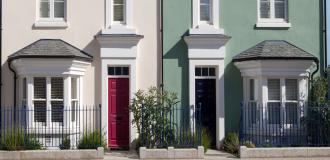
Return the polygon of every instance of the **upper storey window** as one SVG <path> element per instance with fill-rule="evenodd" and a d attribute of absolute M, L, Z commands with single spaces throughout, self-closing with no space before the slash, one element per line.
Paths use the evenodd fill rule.
<path fill-rule="evenodd" d="M 259 2 L 259 16 L 257 27 L 290 27 L 290 25 L 288 22 L 288 0 L 258 0 Z"/>
<path fill-rule="evenodd" d="M 209 24 L 211 23 L 212 11 L 212 0 L 200 0 L 200 21 L 201 23 L 205 23 Z"/>
<path fill-rule="evenodd" d="M 41 19 L 46 19 L 55 21 L 56 20 L 64 20 L 65 16 L 65 0 L 40 0 L 39 17 Z"/>
<path fill-rule="evenodd" d="M 113 19 L 114 23 L 120 24 L 124 24 L 125 22 L 125 0 L 113 0 Z"/>
<path fill-rule="evenodd" d="M 36 0 L 39 2 L 38 5 L 38 16 L 36 24 L 35 22 L 35 27 L 67 27 L 66 20 L 66 0 Z"/>

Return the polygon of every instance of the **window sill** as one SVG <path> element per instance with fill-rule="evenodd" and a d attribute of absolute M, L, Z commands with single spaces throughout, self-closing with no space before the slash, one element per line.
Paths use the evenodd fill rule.
<path fill-rule="evenodd" d="M 63 21 L 37 21 L 34 23 L 34 27 L 37 28 L 67 28 L 69 26 L 67 22 Z"/>
<path fill-rule="evenodd" d="M 258 22 L 256 25 L 257 28 L 289 28 L 291 27 L 291 23 L 285 22 Z"/>
<path fill-rule="evenodd" d="M 201 25 L 195 28 L 191 28 L 189 31 L 189 34 L 224 34 L 224 30 L 221 28 L 215 28 L 214 26 L 210 25 L 205 26 Z"/>

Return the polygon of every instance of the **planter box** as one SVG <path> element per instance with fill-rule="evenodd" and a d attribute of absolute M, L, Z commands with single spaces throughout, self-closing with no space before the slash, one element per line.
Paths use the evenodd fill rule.
<path fill-rule="evenodd" d="M 104 155 L 104 151 L 103 147 L 100 147 L 96 150 L 43 150 L 23 151 L 0 151 L 0 160 L 78 160 L 82 159 L 95 160 L 103 160 Z"/>
<path fill-rule="evenodd" d="M 139 150 L 140 155 L 140 159 L 144 160 L 153 159 L 203 159 L 204 157 L 204 148 L 201 146 L 200 145 L 197 149 L 193 148 L 183 149 L 176 149 L 173 147 L 169 147 L 166 149 L 148 149 L 145 147 L 140 147 Z"/>
<path fill-rule="evenodd" d="M 330 147 L 300 147 L 280 148 L 248 148 L 244 146 L 240 146 L 240 157 L 243 158 L 296 158 L 300 157 L 302 158 L 323 157 L 330 157 Z"/>

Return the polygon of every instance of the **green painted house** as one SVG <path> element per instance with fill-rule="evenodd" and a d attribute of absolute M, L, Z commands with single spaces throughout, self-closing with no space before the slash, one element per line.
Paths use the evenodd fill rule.
<path fill-rule="evenodd" d="M 293 127 L 299 116 L 296 112 L 308 99 L 309 80 L 318 69 L 319 62 L 323 55 L 321 28 L 322 19 L 320 15 L 321 1 L 317 0 L 164 0 L 163 31 L 163 82 L 165 89 L 178 93 L 182 106 L 189 106 L 193 108 L 201 104 L 202 109 L 202 124 L 214 138 L 214 143 L 219 148 L 225 135 L 229 132 L 237 132 L 243 127 L 248 127 L 252 130 L 263 130 L 262 128 L 272 127 L 276 129 L 279 124 L 285 121 L 286 127 Z M 248 126 L 240 126 L 240 118 L 251 119 Z M 267 118 L 267 123 L 257 125 L 261 116 Z M 242 110 L 246 116 L 240 116 L 240 110 Z M 244 110 L 249 107 L 249 111 Z M 263 108 L 261 112 L 258 108 Z M 263 135 L 269 133 L 265 131 Z"/>

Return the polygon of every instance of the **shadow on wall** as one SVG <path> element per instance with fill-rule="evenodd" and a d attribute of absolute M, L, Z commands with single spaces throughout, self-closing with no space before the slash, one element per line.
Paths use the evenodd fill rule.
<path fill-rule="evenodd" d="M 164 77 L 165 89 L 166 87 L 166 77 L 175 78 L 177 78 L 177 80 L 181 79 L 181 82 L 176 82 L 182 84 L 177 84 L 177 86 L 181 86 L 181 96 L 179 92 L 178 95 L 182 106 L 189 106 L 189 100 L 188 102 L 189 96 L 189 68 L 188 53 L 188 49 L 186 44 L 182 38 L 167 52 L 166 52 L 163 57 L 165 62 L 166 60 L 167 59 L 173 59 L 178 60 L 178 62 L 177 66 L 166 66 L 165 67 L 166 63 L 164 63 L 164 68 L 171 68 L 168 70 L 164 70 Z M 169 75 L 172 71 L 172 69 L 180 73 L 181 71 L 181 78 L 174 77 Z M 188 32 L 188 31 L 184 34 L 185 36 Z M 176 67 L 178 68 L 173 68 Z"/>
<path fill-rule="evenodd" d="M 225 127 L 226 133 L 233 132 L 237 132 L 237 134 L 239 130 L 240 118 L 240 104 L 243 99 L 243 92 L 242 79 L 240 73 L 240 72 L 232 62 L 225 67 Z"/>

